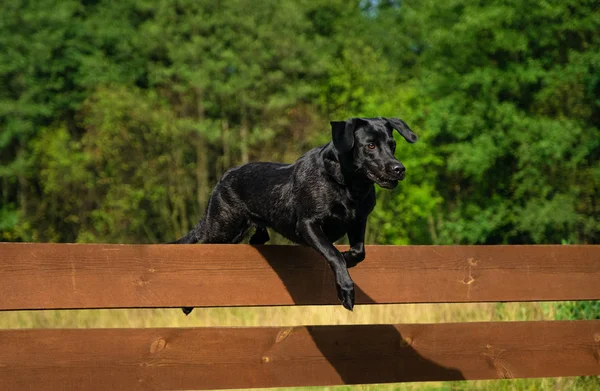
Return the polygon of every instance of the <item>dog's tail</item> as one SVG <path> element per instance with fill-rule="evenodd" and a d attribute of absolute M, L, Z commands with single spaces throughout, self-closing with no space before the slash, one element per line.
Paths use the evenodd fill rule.
<path fill-rule="evenodd" d="M 198 242 L 203 239 L 204 227 L 204 218 L 202 218 L 194 228 L 188 233 L 183 237 L 175 241 L 167 243 L 170 244 L 193 244 Z"/>

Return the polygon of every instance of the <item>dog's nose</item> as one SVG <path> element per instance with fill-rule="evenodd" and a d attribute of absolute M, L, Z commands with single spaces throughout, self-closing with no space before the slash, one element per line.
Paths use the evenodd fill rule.
<path fill-rule="evenodd" d="M 399 163 L 391 166 L 391 170 L 397 177 L 402 178 L 404 177 L 406 169 L 405 170 L 405 166 L 400 163 Z"/>

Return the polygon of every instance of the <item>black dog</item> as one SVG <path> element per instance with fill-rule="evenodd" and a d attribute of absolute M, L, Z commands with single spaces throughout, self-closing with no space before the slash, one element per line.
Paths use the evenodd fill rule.
<path fill-rule="evenodd" d="M 338 298 L 346 309 L 352 310 L 354 305 L 354 285 L 347 268 L 355 266 L 365 258 L 364 240 L 367 217 L 376 204 L 374 183 L 392 190 L 405 176 L 405 166 L 394 157 L 396 146 L 392 134 L 394 128 L 411 144 L 418 139 L 403 120 L 392 118 L 354 118 L 347 121 L 331 121 L 333 142 L 309 151 L 292 164 L 285 164 L 261 162 L 247 164 L 227 171 L 216 185 L 210 197 L 205 215 L 193 230 L 174 244 L 204 243 L 239 243 L 252 226 L 257 230 L 250 239 L 250 244 L 263 244 L 269 240 L 268 226 L 293 242 L 310 246 L 326 258 L 335 275 Z M 341 254 L 332 243 L 348 234 L 350 249 Z M 188 307 L 182 309 L 187 315 L 193 309 Z"/>

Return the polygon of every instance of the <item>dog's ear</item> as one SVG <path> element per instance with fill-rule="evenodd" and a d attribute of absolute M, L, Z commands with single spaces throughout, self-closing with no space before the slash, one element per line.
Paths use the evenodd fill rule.
<path fill-rule="evenodd" d="M 354 135 L 355 129 L 360 120 L 359 118 L 355 118 L 345 121 L 332 121 L 330 122 L 332 129 L 332 139 L 334 146 L 339 153 L 345 153 L 351 150 L 354 144 Z"/>
<path fill-rule="evenodd" d="M 413 143 L 417 141 L 418 137 L 416 135 L 403 120 L 396 118 L 384 118 L 387 122 L 392 128 L 397 130 L 409 143 Z"/>

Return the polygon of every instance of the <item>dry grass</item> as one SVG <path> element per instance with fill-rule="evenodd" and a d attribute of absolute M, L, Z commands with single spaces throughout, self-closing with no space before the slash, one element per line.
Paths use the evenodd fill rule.
<path fill-rule="evenodd" d="M 191 327 L 248 326 L 338 325 L 343 324 L 385 324 L 408 323 L 427 323 L 506 320 L 535 320 L 552 319 L 552 305 L 539 303 L 512 303 L 500 305 L 489 303 L 479 304 L 422 304 L 390 305 L 358 305 L 352 313 L 339 306 L 252 307 L 248 308 L 197 308 L 187 317 L 178 309 L 77 310 L 23 311 L 0 312 L 0 328 L 82 328 Z"/>

